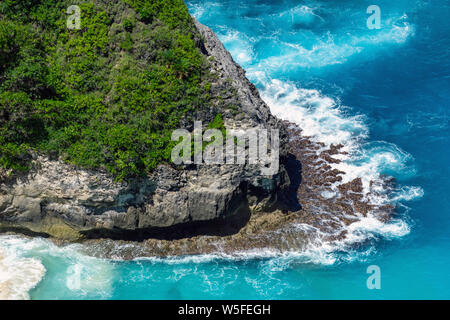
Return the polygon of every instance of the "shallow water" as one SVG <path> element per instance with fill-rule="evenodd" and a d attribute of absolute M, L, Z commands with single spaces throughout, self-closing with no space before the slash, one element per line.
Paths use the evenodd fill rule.
<path fill-rule="evenodd" d="M 43 239 L 29 240 L 14 236 L 0 236 L 0 286 L 19 288 L 22 298 L 27 298 L 27 291 L 42 277 L 41 282 L 29 292 L 32 299 L 129 299 L 338 299 L 342 298 L 371 299 L 450 299 L 450 278 L 447 273 L 450 260 L 450 212 L 449 191 L 450 187 L 449 112 L 450 100 L 449 29 L 450 3 L 444 0 L 424 1 L 376 1 L 381 10 L 382 26 L 381 30 L 369 30 L 366 25 L 368 1 L 242 1 L 232 0 L 208 1 L 192 0 L 187 3 L 192 14 L 215 31 L 238 63 L 244 67 L 275 115 L 298 124 L 307 135 L 327 144 L 344 143 L 350 156 L 337 167 L 345 172 L 344 182 L 361 176 L 366 188 L 383 173 L 395 177 L 398 183 L 396 189 L 372 201 L 393 201 L 399 204 L 398 217 L 386 225 L 370 217 L 350 226 L 352 235 L 365 242 L 358 246 L 335 248 L 321 242 L 307 252 L 291 252 L 280 256 L 269 252 L 244 253 L 238 257 L 208 256 L 165 259 L 142 259 L 128 262 L 92 258 L 83 254 L 82 247 L 76 245 L 60 248 Z M 381 270 L 381 290 L 368 290 L 366 269 L 371 265 L 378 265 Z M 31 266 L 23 270 L 10 267 L 23 265 L 24 261 Z M 23 279 L 30 280 L 24 286 Z"/>

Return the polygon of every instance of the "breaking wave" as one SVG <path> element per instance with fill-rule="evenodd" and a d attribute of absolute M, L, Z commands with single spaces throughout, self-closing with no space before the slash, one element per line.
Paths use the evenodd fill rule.
<path fill-rule="evenodd" d="M 409 201 L 422 197 L 424 193 L 423 188 L 416 186 L 399 186 L 387 182 L 387 176 L 406 177 L 415 175 L 412 156 L 395 145 L 387 142 L 379 141 L 368 142 L 369 132 L 364 115 L 351 115 L 351 109 L 341 105 L 339 101 L 321 94 L 318 90 L 298 88 L 295 84 L 275 79 L 266 81 L 267 76 L 257 79 L 262 86 L 261 95 L 276 116 L 297 125 L 301 130 L 301 134 L 316 147 L 301 151 L 316 153 L 317 168 L 322 166 L 322 152 L 340 145 L 339 152 L 335 153 L 327 164 L 331 173 L 334 169 L 341 177 L 322 191 L 321 195 L 327 203 L 335 201 L 342 195 L 342 187 L 356 181 L 361 181 L 362 190 L 358 191 L 362 196 L 362 201 L 374 209 L 364 212 L 353 206 L 353 212 L 342 213 L 328 210 L 328 206 L 316 205 L 312 211 L 321 215 L 320 227 L 308 224 L 300 224 L 295 226 L 310 235 L 311 243 L 303 254 L 312 257 L 312 261 L 324 264 L 334 263 L 338 258 L 332 253 L 345 251 L 354 254 L 354 245 L 378 238 L 391 239 L 402 237 L 410 233 L 410 225 L 401 217 L 386 219 L 376 213 L 381 206 L 392 205 L 405 201 Z M 348 223 L 346 219 L 352 219 L 352 223 Z"/>

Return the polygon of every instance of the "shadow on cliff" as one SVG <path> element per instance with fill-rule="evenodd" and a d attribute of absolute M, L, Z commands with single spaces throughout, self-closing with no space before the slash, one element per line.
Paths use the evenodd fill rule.
<path fill-rule="evenodd" d="M 49 238 L 52 237 L 48 234 L 43 232 L 36 232 L 31 230 L 24 227 L 10 226 L 4 225 L 0 225 L 0 234 L 9 234 L 7 233 L 26 235 L 24 236 L 33 237 Z"/>
<path fill-rule="evenodd" d="M 289 177 L 290 183 L 289 187 L 285 189 L 283 193 L 280 196 L 280 206 L 283 211 L 293 211 L 293 212 L 301 210 L 301 206 L 299 202 L 298 194 L 298 190 L 302 182 L 302 167 L 301 163 L 293 153 L 289 153 L 286 159 L 284 164 Z"/>
<path fill-rule="evenodd" d="M 240 199 L 240 206 L 236 203 L 237 210 L 235 214 L 207 221 L 194 221 L 168 227 L 158 227 L 130 230 L 115 228 L 117 229 L 95 229 L 78 232 L 86 239 L 106 239 L 132 241 L 142 242 L 148 239 L 166 240 L 168 241 L 177 240 L 202 236 L 210 236 L 225 237 L 234 235 L 240 232 L 248 223 L 252 215 L 247 201 Z M 292 154 L 288 154 L 284 162 L 285 167 L 289 178 L 290 184 L 279 192 L 278 201 L 270 210 L 280 210 L 284 212 L 293 212 L 301 210 L 298 195 L 298 190 L 302 182 L 302 166 L 299 160 Z M 33 237 L 42 237 L 47 238 L 51 235 L 31 231 L 27 228 L 15 227 L 0 225 L 0 233 L 14 232 Z M 244 194 L 248 191 L 244 190 Z"/>
<path fill-rule="evenodd" d="M 148 239 L 152 239 L 172 241 L 200 236 L 214 236 L 223 237 L 235 235 L 243 228 L 247 225 L 251 217 L 251 212 L 248 204 L 245 200 L 234 215 L 219 218 L 207 221 L 198 221 L 181 224 L 168 227 L 157 227 L 142 229 L 131 230 L 117 229 L 98 229 L 83 231 L 81 233 L 86 239 L 102 239 L 106 238 L 114 240 L 139 241 L 144 241 Z M 298 197 L 298 190 L 302 181 L 302 165 L 295 155 L 289 154 L 285 161 L 285 165 L 290 181 L 290 185 L 279 194 L 279 200 L 274 209 L 279 209 L 285 212 L 293 212 L 301 210 L 301 206 Z"/>
<path fill-rule="evenodd" d="M 215 236 L 224 237 L 233 235 L 238 233 L 242 228 L 246 226 L 251 217 L 251 213 L 248 204 L 244 203 L 237 211 L 234 215 L 227 217 L 219 218 L 208 221 L 198 221 L 181 224 L 168 227 L 157 227 L 142 229 L 131 230 L 117 229 L 97 229 L 84 231 L 80 232 L 88 239 L 99 239 L 106 238 L 114 240 L 137 241 L 144 241 L 148 239 L 166 240 L 169 241 L 195 237 L 200 236 Z"/>

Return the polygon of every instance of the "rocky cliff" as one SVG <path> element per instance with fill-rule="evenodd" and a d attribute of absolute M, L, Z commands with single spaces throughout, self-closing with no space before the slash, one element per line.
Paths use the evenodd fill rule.
<path fill-rule="evenodd" d="M 32 170 L 25 174 L 9 177 L 0 175 L 0 229 L 34 233 L 68 239 L 74 239 L 113 235 L 120 238 L 123 233 L 132 238 L 134 233 L 157 228 L 162 232 L 167 228 L 189 226 L 195 229 L 195 224 L 207 221 L 217 221 L 234 215 L 239 212 L 254 212 L 267 210 L 277 202 L 278 195 L 289 183 L 284 164 L 287 157 L 287 135 L 283 124 L 271 115 L 269 108 L 261 99 L 256 88 L 245 78 L 245 71 L 235 63 L 214 33 L 207 27 L 195 22 L 203 38 L 197 44 L 210 63 L 212 73 L 216 75 L 212 90 L 218 92 L 225 86 L 232 86 L 234 94 L 225 97 L 228 103 L 237 107 L 223 116 L 226 128 L 260 128 L 280 130 L 280 171 L 270 176 L 262 176 L 260 167 L 255 165 L 193 165 L 175 168 L 169 164 L 162 164 L 151 174 L 144 178 L 138 178 L 117 182 L 106 172 L 87 170 L 36 153 L 33 157 Z"/>

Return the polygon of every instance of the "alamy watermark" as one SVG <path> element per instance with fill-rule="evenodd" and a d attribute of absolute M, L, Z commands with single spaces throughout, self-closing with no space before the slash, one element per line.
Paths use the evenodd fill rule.
<path fill-rule="evenodd" d="M 380 290 L 381 288 L 381 270 L 379 266 L 375 265 L 371 265 L 366 269 L 367 274 L 371 274 L 368 278 L 366 283 L 369 290 L 375 290 L 373 289 Z"/>
<path fill-rule="evenodd" d="M 244 130 L 226 130 L 225 138 L 223 131 L 216 129 L 208 129 L 203 132 L 202 122 L 197 120 L 194 124 L 194 130 L 192 134 L 188 130 L 182 129 L 175 130 L 172 135 L 172 141 L 180 142 L 172 149 L 171 158 L 173 163 L 179 165 L 183 164 L 210 165 L 219 165 L 223 164 L 236 165 L 243 165 L 247 163 L 260 166 L 261 174 L 269 176 L 278 173 L 279 169 L 279 129 L 270 129 L 270 140 L 268 130 L 259 128 L 255 128 Z"/>
<path fill-rule="evenodd" d="M 79 6 L 75 5 L 72 5 L 67 8 L 66 14 L 70 15 L 67 19 L 67 28 L 71 30 L 77 30 L 81 29 L 81 10 Z"/>
<path fill-rule="evenodd" d="M 367 25 L 368 29 L 381 29 L 381 10 L 379 6 L 375 5 L 370 5 L 367 9 L 367 14 L 371 14 L 371 15 L 367 20 Z"/>
<path fill-rule="evenodd" d="M 371 5 L 366 9 L 367 14 L 370 14 L 366 22 L 367 28 L 372 30 L 373 29 L 381 29 L 381 8 L 377 5 Z M 79 6 L 75 5 L 72 5 L 67 8 L 66 14 L 71 15 L 67 19 L 67 28 L 73 30 L 77 30 L 81 29 L 81 10 Z"/>

